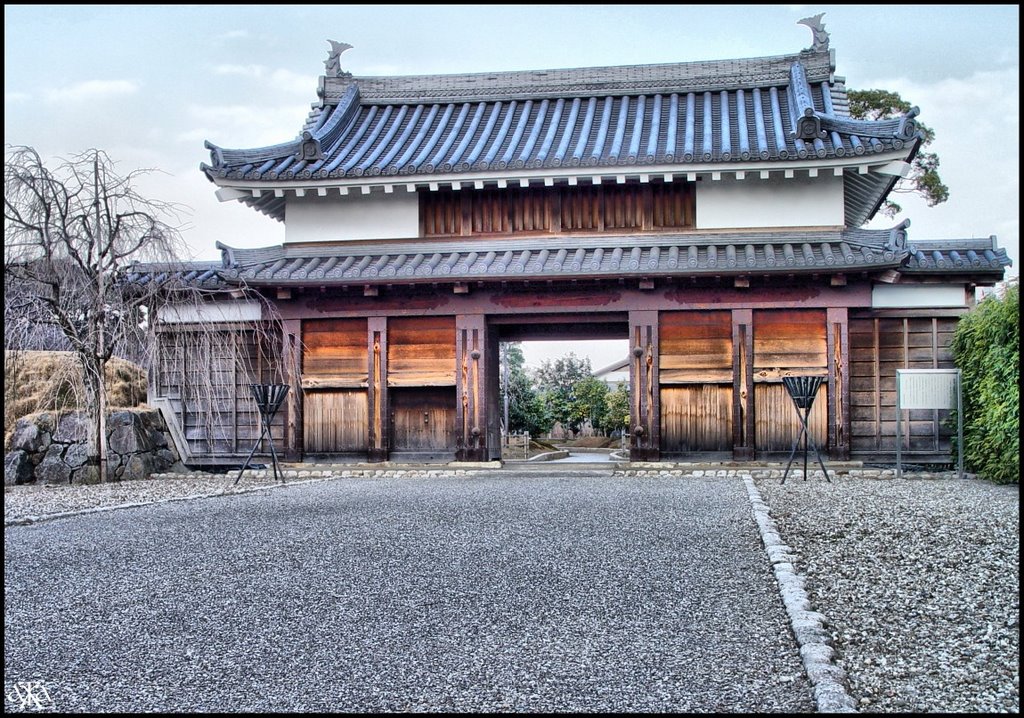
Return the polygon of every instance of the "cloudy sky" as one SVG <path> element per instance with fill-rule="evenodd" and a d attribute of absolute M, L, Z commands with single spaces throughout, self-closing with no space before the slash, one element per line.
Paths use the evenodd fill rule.
<path fill-rule="evenodd" d="M 1015 5 L 475 5 L 115 6 L 5 5 L 5 145 L 31 145 L 46 159 L 95 148 L 106 150 L 122 169 L 157 168 L 141 187 L 147 195 L 187 207 L 184 235 L 196 259 L 218 259 L 215 241 L 242 248 L 282 243 L 283 225 L 238 203 L 219 203 L 198 165 L 210 159 L 203 140 L 228 148 L 248 148 L 288 141 L 297 135 L 313 101 L 331 38 L 355 46 L 342 56 L 342 68 L 358 75 L 452 73 L 674 62 L 788 54 L 811 45 L 810 31 L 797 20 L 824 11 L 838 72 L 852 89 L 890 89 L 921 108 L 920 120 L 937 132 L 932 150 L 941 158 L 940 174 L 950 190 L 950 201 L 931 209 L 914 196 L 896 197 L 905 209 L 900 217 L 875 219 L 869 227 L 889 226 L 910 217 L 909 240 L 996 236 L 1013 260 L 1012 276 L 1019 272 L 1019 7 Z M 590 353 L 595 369 L 613 361 L 625 350 L 617 344 Z"/>

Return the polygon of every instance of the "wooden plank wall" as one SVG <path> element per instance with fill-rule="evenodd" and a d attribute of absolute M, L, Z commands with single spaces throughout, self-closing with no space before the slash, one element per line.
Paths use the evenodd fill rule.
<path fill-rule="evenodd" d="M 366 319 L 329 319 L 325 320 L 304 320 L 302 326 L 302 385 L 303 389 L 366 387 L 368 372 L 367 325 Z"/>
<path fill-rule="evenodd" d="M 826 328 L 826 312 L 821 310 L 755 310 L 753 314 L 754 333 L 753 338 L 754 355 L 753 360 L 755 432 L 755 450 L 759 452 L 790 452 L 800 427 L 799 416 L 782 382 L 783 376 L 816 375 L 828 377 L 828 358 Z M 826 449 L 828 436 L 827 419 L 827 406 L 829 399 L 827 385 L 823 383 L 817 395 L 809 419 L 813 439 L 821 450 Z"/>
<path fill-rule="evenodd" d="M 262 431 L 259 412 L 248 386 L 252 383 L 268 383 L 280 380 L 278 363 L 279 347 L 260 346 L 267 339 L 249 326 L 235 325 L 197 331 L 184 324 L 160 332 L 158 339 L 158 359 L 152 390 L 155 397 L 168 398 L 194 458 L 220 460 L 247 456 Z M 275 447 L 282 447 L 284 435 L 284 414 L 280 411 L 274 418 L 271 427 Z M 264 439 L 259 452 L 269 452 L 269 443 Z M 269 328 L 270 336 L 279 336 L 279 332 Z"/>
<path fill-rule="evenodd" d="M 438 316 L 434 317 L 394 318 L 388 320 L 388 344 L 387 348 L 388 386 L 454 386 L 456 382 L 456 349 L 455 316 Z"/>
<path fill-rule="evenodd" d="M 957 317 L 850 317 L 851 373 L 851 450 L 853 454 L 868 455 L 880 453 L 896 455 L 896 369 L 954 368 L 951 346 Z M 950 413 L 944 410 L 916 410 L 904 412 L 903 452 L 939 460 L 950 455 L 953 431 L 943 425 Z"/>
<path fill-rule="evenodd" d="M 366 391 L 361 389 L 340 389 L 307 392 L 304 401 L 304 431 L 305 451 L 311 453 L 330 453 L 365 452 L 368 447 L 368 408 Z"/>
<path fill-rule="evenodd" d="M 661 418 L 661 451 L 670 453 L 732 450 L 733 392 L 733 356 L 731 311 L 692 311 L 688 312 L 661 312 L 659 318 Z"/>
<path fill-rule="evenodd" d="M 357 319 L 304 320 L 302 324 L 302 365 L 301 386 L 303 390 L 303 439 L 305 452 L 329 454 L 366 451 L 368 444 L 368 421 L 367 388 L 368 367 L 367 320 Z"/>

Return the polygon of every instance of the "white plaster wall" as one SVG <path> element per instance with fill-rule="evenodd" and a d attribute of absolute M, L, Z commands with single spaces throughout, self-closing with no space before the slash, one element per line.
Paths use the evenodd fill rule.
<path fill-rule="evenodd" d="M 376 191 L 364 196 L 359 189 L 346 196 L 341 196 L 335 188 L 323 197 L 314 194 L 303 197 L 289 196 L 287 200 L 285 235 L 285 242 L 330 241 L 414 238 L 419 233 L 418 202 L 416 193 L 397 189 L 392 194 Z"/>
<path fill-rule="evenodd" d="M 256 321 L 261 320 L 261 306 L 258 302 L 242 301 L 215 301 L 194 306 L 163 306 L 158 309 L 157 317 L 159 322 L 166 323 L 229 322 Z"/>
<path fill-rule="evenodd" d="M 967 295 L 965 286 L 961 284 L 951 285 L 919 285 L 875 284 L 872 288 L 872 308 L 916 308 L 967 307 Z"/>
<path fill-rule="evenodd" d="M 773 172 L 767 180 L 760 179 L 759 173 L 749 173 L 741 180 L 725 176 L 717 181 L 706 177 L 696 184 L 696 229 L 719 229 L 761 227 L 820 226 L 841 226 L 845 224 L 842 177 L 836 177 L 830 172 L 823 172 L 817 178 L 797 177 L 786 179 Z"/>

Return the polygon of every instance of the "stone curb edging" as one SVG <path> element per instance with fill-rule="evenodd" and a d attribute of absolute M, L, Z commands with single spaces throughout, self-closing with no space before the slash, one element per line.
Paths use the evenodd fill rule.
<path fill-rule="evenodd" d="M 789 546 L 783 543 L 768 509 L 753 481 L 753 477 L 748 474 L 743 479 L 751 502 L 752 512 L 774 572 L 799 650 L 805 671 L 813 687 L 818 713 L 857 713 L 856 703 L 846 690 L 847 679 L 845 671 L 833 661 L 835 654 L 824 627 L 828 621 L 825 616 L 813 610 L 804 587 L 805 578 L 796 572 L 792 562 L 797 557 Z"/>

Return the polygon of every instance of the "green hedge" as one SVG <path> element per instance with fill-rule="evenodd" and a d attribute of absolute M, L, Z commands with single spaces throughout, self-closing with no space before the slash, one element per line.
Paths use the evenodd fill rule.
<path fill-rule="evenodd" d="M 962 372 L 964 423 L 964 462 L 966 469 L 993 482 L 1002 484 L 1019 483 L 1019 287 L 1013 284 L 1000 297 L 993 293 L 982 301 L 958 323 L 952 347 L 955 364 Z"/>

